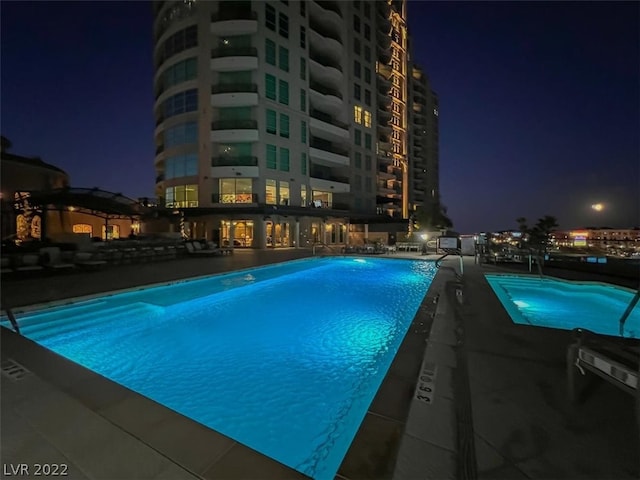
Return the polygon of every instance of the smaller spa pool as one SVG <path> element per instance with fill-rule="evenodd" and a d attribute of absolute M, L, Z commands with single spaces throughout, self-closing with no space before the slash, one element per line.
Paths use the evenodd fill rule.
<path fill-rule="evenodd" d="M 595 283 L 580 283 L 532 276 L 491 274 L 484 276 L 515 323 L 569 330 L 581 328 L 605 335 L 619 336 L 619 321 L 634 296 L 634 291 L 625 288 Z M 640 306 L 636 306 L 625 322 L 623 337 L 640 338 Z"/>

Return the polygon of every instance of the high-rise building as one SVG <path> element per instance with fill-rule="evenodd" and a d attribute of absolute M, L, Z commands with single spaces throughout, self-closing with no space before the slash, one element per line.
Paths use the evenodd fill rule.
<path fill-rule="evenodd" d="M 405 1 L 215 1 L 181 0 L 154 2 L 156 194 L 167 207 L 184 211 L 190 236 L 210 238 L 223 244 L 262 248 L 269 246 L 303 246 L 312 243 L 348 243 L 350 224 L 383 218 L 407 219 L 411 195 L 408 130 L 407 37 Z"/>
<path fill-rule="evenodd" d="M 421 208 L 435 215 L 440 211 L 439 176 L 439 150 L 438 97 L 436 93 L 431 90 L 429 79 L 423 70 L 414 62 L 410 60 L 409 93 L 411 108 L 409 112 L 409 166 L 409 180 L 410 184 L 408 201 L 411 209 Z"/>

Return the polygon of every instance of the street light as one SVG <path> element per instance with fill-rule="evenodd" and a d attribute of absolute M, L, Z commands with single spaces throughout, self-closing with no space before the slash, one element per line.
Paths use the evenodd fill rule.
<path fill-rule="evenodd" d="M 597 212 L 599 212 L 603 210 L 604 209 L 604 205 L 601 203 L 591 204 L 591 209 Z"/>

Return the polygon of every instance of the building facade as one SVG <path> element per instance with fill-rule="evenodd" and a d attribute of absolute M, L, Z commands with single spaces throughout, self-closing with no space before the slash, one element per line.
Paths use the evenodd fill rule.
<path fill-rule="evenodd" d="M 422 208 L 434 214 L 440 210 L 439 173 L 439 124 L 438 120 L 439 112 L 438 97 L 436 93 L 431 90 L 429 79 L 425 72 L 414 62 L 410 62 L 409 89 L 409 97 L 411 101 L 411 108 L 409 112 L 409 129 L 410 133 L 409 152 L 409 180 L 410 184 L 409 193 L 409 206 L 410 210 Z"/>
<path fill-rule="evenodd" d="M 350 234 L 363 230 L 352 224 L 380 218 L 402 220 L 408 218 L 411 192 L 408 138 L 407 41 L 405 2 L 271 1 L 215 1 L 181 0 L 154 3 L 156 195 L 165 206 L 185 213 L 187 234 L 241 247 L 305 246 L 315 242 L 349 244 Z"/>

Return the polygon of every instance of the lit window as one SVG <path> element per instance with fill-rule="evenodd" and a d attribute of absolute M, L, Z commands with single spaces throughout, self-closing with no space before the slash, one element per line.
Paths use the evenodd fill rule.
<path fill-rule="evenodd" d="M 92 235 L 92 226 L 88 224 L 74 224 L 72 228 L 73 233 L 82 234 L 87 234 Z"/>
<path fill-rule="evenodd" d="M 371 113 L 372 112 L 366 111 L 364 113 L 364 123 L 365 127 L 371 127 L 372 116 Z"/>
<path fill-rule="evenodd" d="M 359 124 L 363 123 L 362 122 L 362 117 L 363 111 L 361 107 L 356 105 L 354 107 L 354 121 Z"/>

